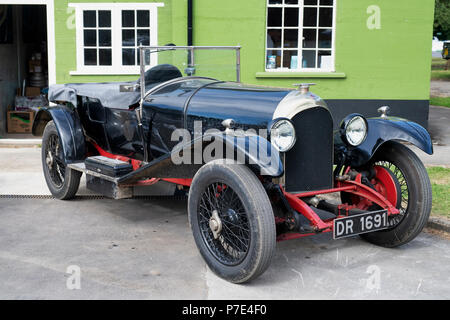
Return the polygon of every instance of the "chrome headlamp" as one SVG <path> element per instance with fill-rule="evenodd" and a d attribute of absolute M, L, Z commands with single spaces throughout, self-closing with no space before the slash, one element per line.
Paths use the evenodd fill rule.
<path fill-rule="evenodd" d="M 359 114 L 352 114 L 347 116 L 341 124 L 341 136 L 343 140 L 352 146 L 358 146 L 364 142 L 367 136 L 368 128 L 367 120 L 363 116 Z"/>
<path fill-rule="evenodd" d="M 294 145 L 296 141 L 296 135 L 294 127 L 290 120 L 286 119 L 279 119 L 274 121 L 270 127 L 270 140 L 273 145 L 281 152 L 286 152 L 291 149 Z"/>

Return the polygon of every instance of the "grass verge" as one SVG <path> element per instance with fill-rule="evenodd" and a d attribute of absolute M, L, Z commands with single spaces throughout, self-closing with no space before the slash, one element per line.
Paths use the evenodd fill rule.
<path fill-rule="evenodd" d="M 439 106 L 449 107 L 450 109 L 450 97 L 431 97 L 430 100 L 430 105 Z"/>
<path fill-rule="evenodd" d="M 434 58 L 433 57 L 431 66 L 432 70 L 444 70 L 447 62 L 447 60 L 439 58 Z"/>
<path fill-rule="evenodd" d="M 430 179 L 432 186 L 433 199 L 432 216 L 442 216 L 449 219 L 450 217 L 450 168 L 436 167 L 429 167 L 427 169 Z"/>
<path fill-rule="evenodd" d="M 432 70 L 431 73 L 431 80 L 439 80 L 450 81 L 450 70 Z"/>

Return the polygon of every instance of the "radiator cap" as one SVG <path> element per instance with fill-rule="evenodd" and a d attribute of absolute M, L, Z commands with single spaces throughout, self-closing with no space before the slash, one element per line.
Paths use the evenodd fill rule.
<path fill-rule="evenodd" d="M 316 85 L 315 83 L 302 83 L 298 84 L 294 84 L 292 85 L 298 87 L 297 90 L 304 94 L 308 93 L 310 89 L 310 87 Z"/>

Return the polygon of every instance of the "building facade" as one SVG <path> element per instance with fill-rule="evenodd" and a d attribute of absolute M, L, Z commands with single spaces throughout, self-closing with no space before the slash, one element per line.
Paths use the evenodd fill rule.
<path fill-rule="evenodd" d="M 48 54 L 48 83 L 85 82 L 135 80 L 139 71 L 137 49 L 139 43 L 150 45 L 164 45 L 170 43 L 178 45 L 241 45 L 241 81 L 245 83 L 289 88 L 298 83 L 316 83 L 312 91 L 325 99 L 337 121 L 350 112 L 358 112 L 368 116 L 376 116 L 378 107 L 386 105 L 391 107 L 391 114 L 407 118 L 427 126 L 434 0 L 193 0 L 118 1 L 104 0 L 89 1 L 85 0 L 0 0 L 0 4 L 38 4 L 47 6 Z M 222 79 L 229 71 L 224 60 L 231 66 L 235 62 L 231 56 L 209 53 L 209 67 L 199 68 L 199 74 Z M 175 58 L 162 58 L 159 62 L 172 62 Z M 192 25 L 192 37 L 188 37 L 188 25 Z"/>

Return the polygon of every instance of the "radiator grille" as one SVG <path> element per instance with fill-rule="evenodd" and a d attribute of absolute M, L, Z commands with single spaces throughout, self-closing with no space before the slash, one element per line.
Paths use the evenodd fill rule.
<path fill-rule="evenodd" d="M 296 132 L 297 141 L 293 148 L 286 153 L 285 158 L 285 189 L 289 192 L 298 192 L 319 190 L 331 188 L 333 183 L 332 171 L 333 161 L 333 121 L 330 113 L 327 109 L 320 107 L 316 107 L 301 112 L 295 115 L 292 119 Z"/>

